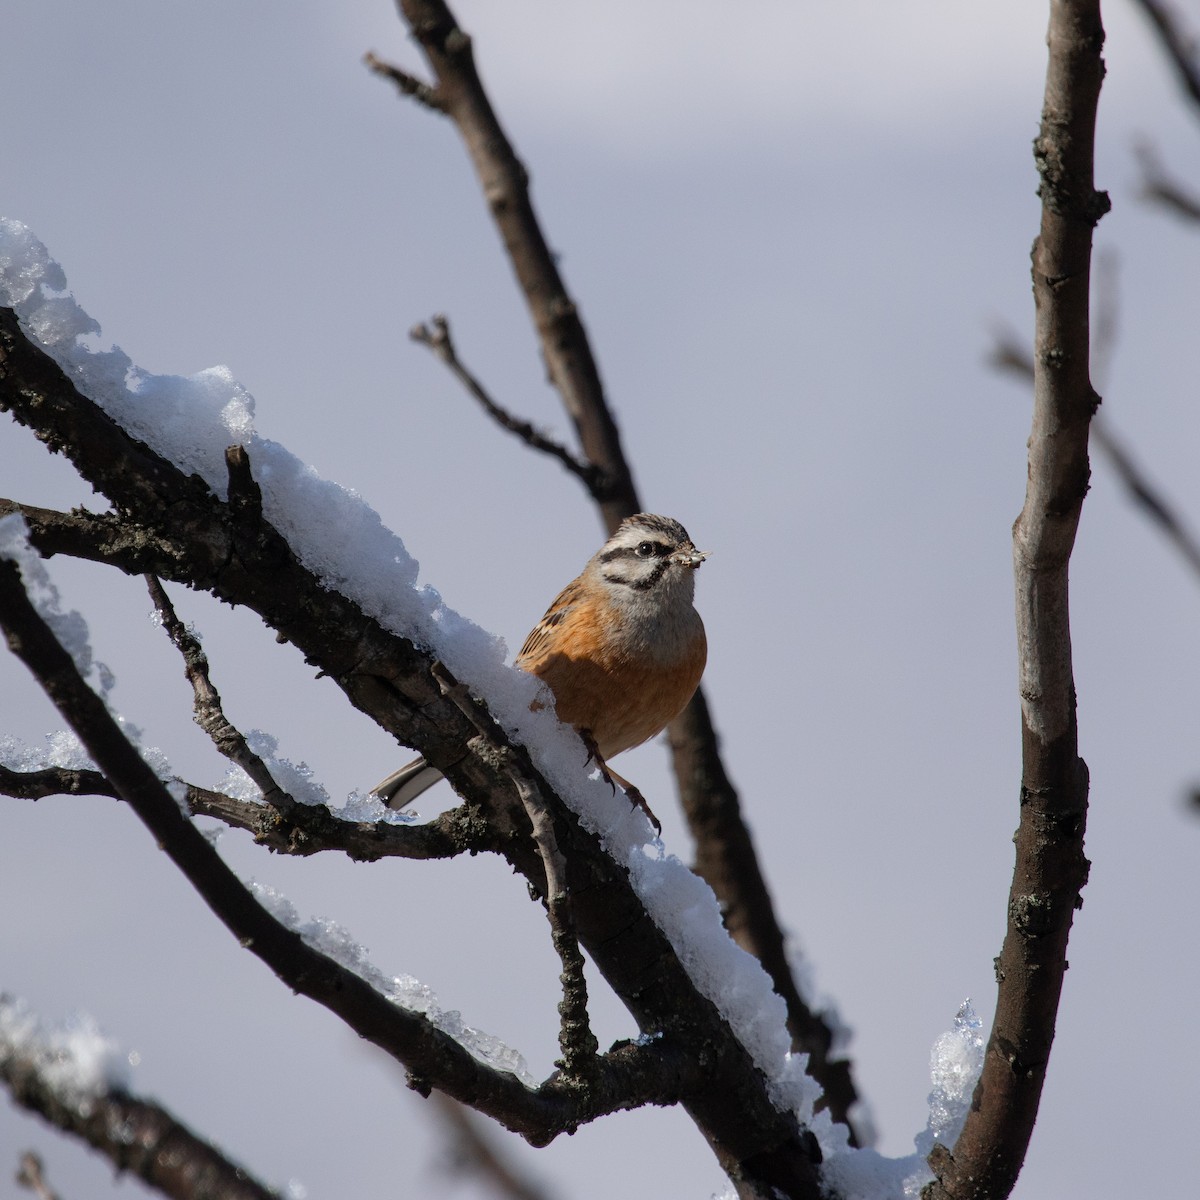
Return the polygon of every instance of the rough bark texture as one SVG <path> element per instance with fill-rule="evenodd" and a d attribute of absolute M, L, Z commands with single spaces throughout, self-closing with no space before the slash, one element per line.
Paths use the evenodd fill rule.
<path fill-rule="evenodd" d="M 926 1190 L 926 1199 L 995 1200 L 1009 1195 L 1022 1166 L 1036 1117 L 1053 1038 L 1071 924 L 1089 868 L 1083 850 L 1088 788 L 1087 770 L 1078 753 L 1068 609 L 1068 564 L 1088 483 L 1087 431 L 1098 401 L 1089 377 L 1089 290 L 1092 232 L 1109 203 L 1093 186 L 1094 128 L 1103 70 L 1103 32 L 1097 0 L 1052 0 L 1045 103 L 1034 155 L 1041 178 L 1042 224 L 1032 255 L 1036 318 L 1034 401 L 1026 501 L 1013 530 L 1023 758 L 1020 823 L 1016 836 L 1016 864 L 1008 904 L 1008 928 L 996 967 L 999 997 L 982 1073 L 966 1123 L 952 1150 L 939 1146 L 929 1158 L 938 1180 Z"/>

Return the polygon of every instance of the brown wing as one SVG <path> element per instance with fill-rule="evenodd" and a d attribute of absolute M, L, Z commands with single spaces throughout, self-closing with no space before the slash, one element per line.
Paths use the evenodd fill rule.
<path fill-rule="evenodd" d="M 579 603 L 582 596 L 580 581 L 576 579 L 566 586 L 554 600 L 540 621 L 529 633 L 514 664 L 524 670 L 537 673 L 537 663 L 543 659 L 554 642 L 555 630 Z"/>

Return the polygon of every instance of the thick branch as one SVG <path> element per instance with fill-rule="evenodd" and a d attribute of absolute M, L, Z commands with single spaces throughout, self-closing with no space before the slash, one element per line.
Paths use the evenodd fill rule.
<path fill-rule="evenodd" d="M 216 1147 L 200 1138 L 160 1106 L 117 1089 L 88 1094 L 85 1098 L 67 1098 L 47 1082 L 34 1060 L 0 1053 L 0 1077 L 16 1104 L 43 1117 L 51 1125 L 82 1140 L 108 1158 L 118 1172 L 129 1171 L 157 1191 L 176 1200 L 201 1200 L 219 1195 L 223 1200 L 278 1200 L 279 1193 L 258 1182 L 246 1170 L 230 1161 Z"/>
<path fill-rule="evenodd" d="M 1093 153 L 1096 112 L 1103 72 L 1103 35 L 1098 0 L 1052 0 L 1045 102 L 1035 155 L 1041 177 L 1042 225 L 1032 256 L 1036 314 L 1034 405 L 1025 505 L 1014 527 L 1014 562 L 1023 736 L 1023 772 L 1015 870 L 1008 903 L 1008 928 L 996 967 L 999 998 L 981 1077 L 965 1125 L 951 1152 L 939 1146 L 929 1158 L 938 1179 L 926 1196 L 998 1200 L 1010 1193 L 1022 1165 L 1036 1116 L 1053 1039 L 1071 921 L 1089 870 L 1083 847 L 1087 802 L 1087 771 L 1078 751 L 1068 612 L 1067 569 L 1088 480 L 1088 427 L 1098 402 L 1089 377 L 1089 289 L 1092 231 L 1109 202 L 1093 185 Z"/>

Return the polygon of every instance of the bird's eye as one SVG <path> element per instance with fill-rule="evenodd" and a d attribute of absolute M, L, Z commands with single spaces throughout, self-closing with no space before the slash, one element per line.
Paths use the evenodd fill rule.
<path fill-rule="evenodd" d="M 636 547 L 636 554 L 642 558 L 648 558 L 653 556 L 655 552 L 655 543 L 648 541 L 644 541 Z"/>

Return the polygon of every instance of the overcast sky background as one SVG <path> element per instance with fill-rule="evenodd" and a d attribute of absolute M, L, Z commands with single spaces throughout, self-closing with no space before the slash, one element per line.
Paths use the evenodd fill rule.
<path fill-rule="evenodd" d="M 995 325 L 1031 333 L 1029 253 L 1039 214 L 1032 154 L 1045 70 L 1044 3 L 754 3 L 555 3 L 459 1 L 486 84 L 533 178 L 534 199 L 588 327 L 646 506 L 679 518 L 712 557 L 697 579 L 710 645 L 707 693 L 783 919 L 855 1035 L 850 1050 L 886 1154 L 906 1154 L 925 1121 L 929 1047 L 969 995 L 989 1025 L 1017 817 L 1020 749 L 1009 532 L 1023 500 L 1029 397 L 985 364 Z M 6 117 L 0 213 L 27 222 L 64 266 L 75 296 L 138 365 L 180 375 L 224 362 L 257 399 L 257 429 L 368 499 L 422 563 L 422 579 L 513 647 L 602 540 L 596 514 L 569 475 L 496 431 L 406 330 L 438 310 L 450 314 L 460 353 L 505 405 L 567 437 L 515 287 L 452 125 L 398 97 L 360 64 L 364 50 L 421 69 L 388 0 L 178 4 L 47 0 L 8 8 L 0 51 L 0 97 Z M 0 800 L 0 985 L 53 1019 L 83 1009 L 140 1059 L 133 1082 L 271 1183 L 299 1179 L 311 1198 L 487 1194 L 447 1171 L 443 1126 L 389 1064 L 236 947 L 124 807 L 102 799 Z M 1075 927 L 1054 1057 L 1018 1200 L 1175 1192 L 1192 1177 L 1200 1042 L 1194 1024 L 1200 825 L 1182 801 L 1199 774 L 1200 588 L 1096 459 L 1071 575 L 1081 750 L 1091 769 L 1090 880 Z M 1151 135 L 1175 170 L 1200 181 L 1197 130 L 1138 12 L 1111 3 L 1096 180 L 1114 200 L 1097 240 L 1115 259 L 1120 336 L 1102 388 L 1109 420 L 1185 512 L 1200 520 L 1194 405 L 1198 236 L 1138 201 L 1134 139 Z M 518 1047 L 541 1075 L 555 1057 L 556 966 L 541 913 L 500 863 L 285 861 L 228 832 L 220 847 L 238 871 L 349 927 L 384 971 L 415 974 L 467 1020 Z M 231 719 L 272 733 L 338 797 L 371 784 L 406 757 L 248 615 L 175 590 L 181 612 L 200 629 Z M 224 768 L 194 725 L 177 655 L 148 625 L 145 587 L 99 568 L 54 561 L 52 574 L 119 679 L 114 701 L 188 779 L 214 785 Z M 562 1200 L 707 1196 L 723 1186 L 715 1161 L 682 1112 L 645 1111 L 606 1119 L 537 1153 L 505 1137 L 521 1164 Z M 0 1105 L 0 1179 L 36 1146 L 63 1197 L 144 1195 L 92 1156 Z M 70 468 L 9 422 L 0 426 L 0 494 L 59 508 L 90 499 Z M 13 659 L 0 657 L 0 730 L 35 739 L 62 724 Z M 667 848 L 689 858 L 661 744 L 621 760 L 663 819 Z M 633 1033 L 632 1023 L 593 981 L 601 1042 Z"/>

